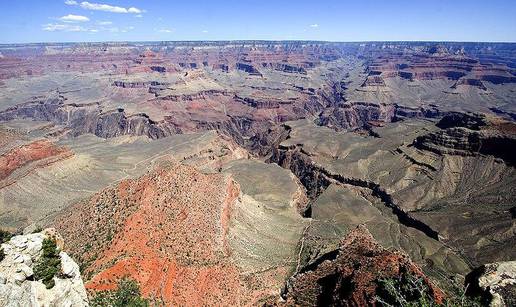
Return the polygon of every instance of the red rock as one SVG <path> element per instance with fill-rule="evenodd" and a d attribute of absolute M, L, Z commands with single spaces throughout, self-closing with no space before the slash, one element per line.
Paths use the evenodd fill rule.
<path fill-rule="evenodd" d="M 436 303 L 441 304 L 444 298 L 443 292 L 432 284 L 419 268 L 404 254 L 387 250 L 377 243 L 365 227 L 359 226 L 345 237 L 342 241 L 339 249 L 324 255 L 313 263 L 308 265 L 290 279 L 286 291 L 286 305 L 298 305 L 302 306 L 325 305 L 352 306 L 374 306 L 376 299 L 379 282 L 382 279 L 401 277 L 405 273 L 423 279 L 424 284 L 428 286 L 432 297 Z"/>
<path fill-rule="evenodd" d="M 34 162 L 42 162 L 37 165 L 42 166 L 49 163 L 55 162 L 55 161 L 70 157 L 73 153 L 66 148 L 58 146 L 47 140 L 39 140 L 22 146 L 14 148 L 0 156 L 0 180 L 3 180 L 10 176 L 14 171 Z"/>

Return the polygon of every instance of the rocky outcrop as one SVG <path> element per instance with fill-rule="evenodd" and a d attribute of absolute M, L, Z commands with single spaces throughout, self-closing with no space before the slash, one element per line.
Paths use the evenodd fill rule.
<path fill-rule="evenodd" d="M 153 139 L 163 137 L 174 133 L 178 133 L 178 128 L 167 122 L 154 122 L 145 113 L 127 115 L 123 109 L 104 111 L 99 104 L 95 103 L 89 104 L 65 104 L 63 99 L 59 98 L 45 100 L 38 100 L 29 102 L 7 109 L 0 113 L 0 121 L 7 121 L 15 119 L 26 118 L 34 120 L 50 121 L 68 128 L 73 136 L 89 133 L 105 138 L 109 138 L 124 135 L 145 135 Z"/>
<path fill-rule="evenodd" d="M 20 235 L 12 237 L 9 241 L 1 245 L 5 257 L 0 262 L 0 306 L 7 306 L 11 307 L 20 306 L 88 306 L 88 301 L 86 291 L 80 274 L 79 267 L 66 253 L 61 251 L 59 255 L 61 263 L 60 271 L 53 279 L 55 284 L 52 288 L 48 289 L 43 282 L 36 280 L 34 275 L 35 265 L 42 254 L 43 242 L 45 238 L 51 238 L 57 241 L 59 248 L 62 248 L 62 238 L 52 229 L 46 229 L 44 232 L 25 235 Z"/>
<path fill-rule="evenodd" d="M 316 123 L 321 126 L 326 126 L 337 130 L 348 129 L 367 128 L 371 126 L 375 126 L 379 124 L 392 122 L 406 118 L 438 118 L 448 113 L 439 110 L 436 106 L 432 105 L 417 107 L 411 107 L 395 104 L 374 103 L 366 102 L 338 102 L 335 107 L 325 109 L 319 116 Z"/>
<path fill-rule="evenodd" d="M 113 86 L 125 88 L 143 88 L 148 86 L 147 82 L 132 82 L 118 81 L 114 81 L 113 84 Z"/>
<path fill-rule="evenodd" d="M 460 87 L 461 86 L 472 86 L 480 89 L 485 91 L 487 89 L 481 80 L 473 78 L 462 78 L 458 80 L 457 81 L 451 88 L 456 89 Z"/>
<path fill-rule="evenodd" d="M 454 112 L 447 114 L 440 119 L 436 126 L 442 129 L 457 127 L 462 127 L 474 130 L 480 130 L 480 128 L 487 125 L 487 120 L 485 115 L 479 114 L 471 114 L 459 112 Z"/>
<path fill-rule="evenodd" d="M 150 66 L 150 70 L 154 72 L 164 73 L 166 72 L 166 68 L 162 66 Z"/>
<path fill-rule="evenodd" d="M 271 68 L 278 71 L 289 73 L 293 73 L 306 74 L 307 72 L 305 68 L 301 66 L 284 63 L 262 63 L 262 67 L 267 68 Z"/>
<path fill-rule="evenodd" d="M 466 278 L 466 282 L 468 285 L 468 293 L 471 295 L 480 295 L 484 301 L 484 303 L 488 303 L 490 306 L 497 307 L 514 306 L 516 303 L 516 261 L 510 261 L 506 262 L 499 262 L 486 264 L 472 271 Z"/>
<path fill-rule="evenodd" d="M 498 75 L 485 75 L 481 77 L 482 82 L 483 81 L 487 81 L 490 82 L 494 84 L 495 84 L 516 83 L 516 77 L 512 76 Z"/>
<path fill-rule="evenodd" d="M 361 86 L 362 87 L 373 86 L 384 87 L 386 86 L 385 82 L 381 76 L 377 75 L 369 75 Z"/>
<path fill-rule="evenodd" d="M 482 154 L 485 155 L 491 155 L 502 159 L 510 165 L 516 165 L 516 159 L 513 154 L 516 149 L 516 124 L 509 122 L 489 122 L 483 115 L 472 115 L 455 113 L 443 118 L 437 125 L 443 129 L 419 137 L 414 140 L 414 145 L 419 148 L 429 150 L 441 154 L 452 154 L 465 156 Z"/>
<path fill-rule="evenodd" d="M 317 123 L 322 126 L 326 126 L 337 129 L 352 129 L 364 127 L 366 125 L 371 121 L 387 122 L 391 122 L 395 116 L 395 104 L 390 105 L 361 102 L 353 102 L 351 103 L 343 103 L 337 107 L 328 109 L 321 114 Z"/>
<path fill-rule="evenodd" d="M 438 107 L 434 105 L 423 106 L 419 107 L 411 107 L 396 105 L 395 113 L 396 117 L 394 120 L 405 118 L 438 118 L 447 113 L 440 111 Z"/>
<path fill-rule="evenodd" d="M 244 63 L 236 63 L 236 69 L 239 70 L 249 73 L 250 75 L 254 75 L 261 76 L 261 74 L 253 65 Z"/>
<path fill-rule="evenodd" d="M 258 109 L 272 109 L 279 108 L 281 103 L 277 100 L 272 99 L 264 99 L 249 97 L 240 97 L 236 96 L 237 100 L 242 102 L 243 103 L 251 106 Z"/>
<path fill-rule="evenodd" d="M 313 262 L 308 264 L 288 280 L 284 295 L 286 301 L 283 305 L 292 306 L 374 306 L 378 299 L 386 300 L 382 291 L 381 281 L 387 279 L 402 279 L 409 275 L 422 279 L 424 285 L 428 288 L 431 297 L 438 305 L 443 302 L 443 292 L 429 281 L 418 266 L 413 263 L 408 256 L 395 251 L 386 250 L 374 240 L 372 236 L 365 227 L 360 226 L 351 232 L 342 240 L 338 249 L 324 254 Z"/>
<path fill-rule="evenodd" d="M 215 98 L 219 96 L 224 96 L 231 97 L 234 95 L 228 91 L 222 90 L 203 90 L 205 91 L 200 91 L 196 93 L 191 94 L 171 95 L 161 96 L 158 91 L 155 95 L 161 100 L 178 102 L 183 101 L 205 100 L 209 98 Z"/>
<path fill-rule="evenodd" d="M 144 81 L 113 81 L 113 86 L 125 88 L 143 88 L 147 87 L 156 88 L 165 88 L 165 87 L 170 85 L 170 83 L 166 82 L 152 81 L 148 82 Z"/>

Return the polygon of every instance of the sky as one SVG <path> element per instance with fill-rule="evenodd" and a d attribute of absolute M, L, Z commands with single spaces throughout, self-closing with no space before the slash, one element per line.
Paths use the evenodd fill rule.
<path fill-rule="evenodd" d="M 168 41 L 191 40 L 314 40 L 337 41 L 486 41 L 516 42 L 516 0 L 364 0 L 311 0 L 273 0 L 207 1 L 195 0 L 91 0 L 87 1 L 73 0 L 0 0 L 0 43 L 115 41 Z"/>

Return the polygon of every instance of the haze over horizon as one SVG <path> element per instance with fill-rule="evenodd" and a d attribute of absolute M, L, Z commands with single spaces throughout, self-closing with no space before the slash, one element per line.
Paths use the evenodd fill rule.
<path fill-rule="evenodd" d="M 429 3 L 402 0 L 389 2 L 379 1 L 297 1 L 293 3 L 273 1 L 193 1 L 172 3 L 167 1 L 115 0 L 102 0 L 82 1 L 67 0 L 29 1 L 1 1 L 0 6 L 0 28 L 2 32 L 0 43 L 71 42 L 132 41 L 245 40 L 291 40 L 348 41 L 437 41 L 516 42 L 516 3 L 512 1 L 497 0 L 491 1 L 436 1 Z"/>

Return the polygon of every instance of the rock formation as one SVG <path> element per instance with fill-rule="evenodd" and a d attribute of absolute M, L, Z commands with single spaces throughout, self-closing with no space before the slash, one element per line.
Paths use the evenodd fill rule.
<path fill-rule="evenodd" d="M 494 306 L 498 307 L 513 306 L 516 302 L 516 261 L 509 261 L 507 262 L 501 262 L 485 264 L 471 272 L 466 278 L 466 282 L 468 285 L 468 291 L 473 294 L 482 296 L 485 302 L 494 307 Z"/>
<path fill-rule="evenodd" d="M 462 155 L 479 155 L 477 154 L 491 155 L 502 159 L 507 163 L 511 165 L 515 165 L 516 159 L 513 154 L 516 149 L 516 124 L 509 122 L 497 120 L 490 120 L 481 115 L 451 114 L 442 119 L 436 125 L 444 129 L 418 137 L 414 142 L 415 147 L 422 148 L 439 153 L 444 153 Z"/>
<path fill-rule="evenodd" d="M 400 278 L 405 275 L 411 275 L 422 279 L 430 291 L 432 299 L 438 304 L 443 303 L 443 291 L 431 284 L 418 267 L 412 263 L 409 257 L 400 253 L 386 250 L 376 242 L 366 228 L 360 226 L 351 232 L 342 240 L 338 249 L 328 252 L 313 262 L 304 267 L 289 280 L 284 295 L 286 301 L 284 305 L 301 306 L 373 306 L 381 296 L 381 281 L 385 279 Z"/>
<path fill-rule="evenodd" d="M 227 173 L 202 174 L 191 166 L 171 162 L 163 164 L 140 178 L 133 180 L 125 180 L 116 186 L 100 192 L 88 200 L 71 207 L 54 220 L 54 226 L 68 238 L 67 250 L 85 266 L 86 288 L 92 292 L 113 289 L 121 278 L 128 276 L 140 283 L 142 296 L 175 305 L 205 304 L 209 305 L 254 304 L 276 292 L 275 288 L 279 289 L 291 264 L 284 265 L 282 257 L 286 250 L 289 258 L 297 242 L 296 237 L 289 239 L 291 230 L 287 229 L 280 234 L 265 230 L 257 230 L 254 221 L 249 221 L 250 216 L 256 219 L 267 218 L 269 223 L 279 223 L 275 227 L 283 229 L 285 223 L 291 228 L 297 227 L 286 219 L 286 209 L 296 218 L 301 219 L 295 211 L 302 196 L 296 190 L 291 191 L 295 199 L 292 204 L 275 201 L 274 206 L 284 206 L 288 209 L 270 207 L 267 211 L 278 212 L 284 217 L 275 222 L 276 217 L 260 210 L 260 206 L 267 205 L 272 206 L 272 202 L 255 196 L 256 200 L 242 193 L 240 185 Z M 263 245 L 258 241 L 250 251 L 244 249 L 250 247 L 246 243 L 251 237 L 262 238 L 273 245 Z M 266 261 L 255 258 L 264 253 L 261 249 L 278 257 Z M 277 252 L 275 246 L 282 241 L 284 251 Z M 238 172 L 236 165 L 227 172 Z M 74 227 L 75 222 L 82 224 L 81 229 Z M 285 189 L 293 184 L 284 184 Z M 295 233 L 300 233 L 301 225 Z M 262 266 L 270 267 L 263 271 Z"/>
<path fill-rule="evenodd" d="M 63 248 L 61 237 L 52 229 L 47 229 L 41 232 L 25 235 L 16 235 L 0 246 L 3 253 L 3 258 L 0 262 L 0 306 L 88 306 L 88 300 L 85 288 L 82 281 L 78 265 L 63 251 L 59 252 L 60 264 L 60 271 L 53 277 L 54 285 L 49 289 L 43 282 L 35 279 L 35 266 L 42 254 L 43 243 L 45 239 L 57 240 L 59 248 Z"/>

